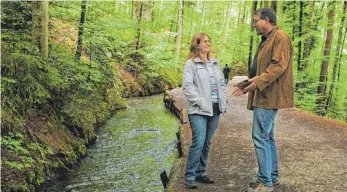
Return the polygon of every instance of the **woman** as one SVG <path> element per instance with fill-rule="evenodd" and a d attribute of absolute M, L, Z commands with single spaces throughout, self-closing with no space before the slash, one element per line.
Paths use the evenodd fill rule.
<path fill-rule="evenodd" d="M 205 33 L 199 33 L 192 38 L 190 46 L 190 52 L 184 68 L 182 87 L 183 91 L 187 98 L 187 111 L 190 124 L 192 131 L 192 144 L 191 144 L 186 163 L 185 184 L 187 188 L 193 189 L 197 188 L 195 181 L 206 183 L 215 183 L 206 173 L 206 167 L 208 160 L 208 154 L 210 147 L 210 142 L 219 122 L 220 113 L 226 112 L 226 86 L 221 72 L 219 63 L 215 59 L 210 57 L 210 37 Z"/>

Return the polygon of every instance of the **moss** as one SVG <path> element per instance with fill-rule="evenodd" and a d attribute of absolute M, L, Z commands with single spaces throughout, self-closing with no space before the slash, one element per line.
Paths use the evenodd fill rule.
<path fill-rule="evenodd" d="M 31 192 L 35 190 L 30 190 L 28 185 L 26 184 L 20 184 L 10 183 L 10 184 L 6 186 L 4 192 Z"/>
<path fill-rule="evenodd" d="M 65 153 L 66 155 L 65 160 L 66 164 L 69 164 L 77 160 L 78 157 L 77 156 L 74 151 L 75 150 L 69 150 L 71 151 L 66 151 Z"/>
<path fill-rule="evenodd" d="M 65 164 L 60 160 L 62 159 L 58 159 L 52 163 L 52 167 L 55 168 L 65 167 Z"/>
<path fill-rule="evenodd" d="M 35 172 L 33 171 L 30 171 L 26 172 L 26 179 L 27 183 L 33 183 L 35 178 Z"/>
<path fill-rule="evenodd" d="M 35 186 L 30 184 L 29 183 L 28 188 L 31 192 L 35 191 Z"/>
<path fill-rule="evenodd" d="M 33 183 L 37 186 L 38 186 L 45 181 L 45 176 L 44 167 L 41 167 L 37 169 L 36 172 L 35 183 Z"/>
<path fill-rule="evenodd" d="M 86 153 L 87 149 L 85 145 L 83 144 L 78 144 L 76 148 L 78 148 L 76 150 L 78 155 L 80 156 L 84 156 Z"/>

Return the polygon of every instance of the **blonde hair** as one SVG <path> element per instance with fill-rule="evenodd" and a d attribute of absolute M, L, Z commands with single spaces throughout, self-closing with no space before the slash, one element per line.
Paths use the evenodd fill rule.
<path fill-rule="evenodd" d="M 211 40 L 207 33 L 199 33 L 195 35 L 192 38 L 190 45 L 190 51 L 188 55 L 188 59 L 192 59 L 192 60 L 195 64 L 194 59 L 196 57 L 200 57 L 200 52 L 198 48 L 198 46 L 203 40 L 206 36 L 208 37 L 211 42 Z M 209 60 L 210 58 L 210 52 L 208 52 L 207 57 Z"/>

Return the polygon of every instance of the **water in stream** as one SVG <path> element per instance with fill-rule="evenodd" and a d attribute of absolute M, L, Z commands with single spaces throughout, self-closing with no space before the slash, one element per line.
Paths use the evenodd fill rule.
<path fill-rule="evenodd" d="M 137 191 L 141 192 L 150 191 L 163 191 L 164 189 L 160 179 L 160 174 L 164 169 L 169 174 L 170 170 L 177 155 L 177 149 L 175 148 L 176 138 L 175 134 L 178 130 L 179 125 L 178 120 L 165 109 L 161 94 L 156 96 L 128 99 L 127 109 L 119 112 L 107 122 L 105 126 L 101 127 L 96 144 L 89 148 L 87 153 L 88 155 L 81 163 L 79 167 L 70 172 L 62 181 L 58 181 L 53 185 L 44 190 L 47 191 L 67 191 L 94 192 L 99 191 L 106 192 L 111 191 L 124 192 Z"/>

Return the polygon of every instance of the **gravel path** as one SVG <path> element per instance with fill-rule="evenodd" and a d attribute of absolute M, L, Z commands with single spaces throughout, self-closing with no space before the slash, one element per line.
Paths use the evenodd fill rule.
<path fill-rule="evenodd" d="M 286 192 L 301 191 L 347 192 L 347 124 L 314 115 L 296 108 L 279 110 L 277 115 L 275 129 L 275 134 L 279 156 L 280 185 L 274 190 Z M 193 191 L 216 192 L 232 191 L 233 192 L 243 192 L 247 190 L 249 181 L 253 180 L 257 169 L 256 159 L 251 136 L 252 111 L 246 109 L 247 96 L 238 97 L 232 96 L 233 85 L 246 77 L 235 77 L 229 82 L 228 89 L 229 108 L 226 114 L 222 115 L 219 125 L 212 141 L 208 167 L 208 175 L 214 179 L 215 183 L 211 185 L 198 183 L 198 189 Z M 191 134 L 189 122 L 181 125 L 181 137 L 183 148 L 184 156 L 176 161 L 170 176 L 170 181 L 167 191 L 183 192 L 188 191 L 184 185 L 184 171 L 186 156 L 191 140 Z M 175 105 L 184 111 L 185 103 L 185 98 L 180 88 L 169 91 L 176 102 Z M 187 117 L 184 114 L 186 122 Z"/>

